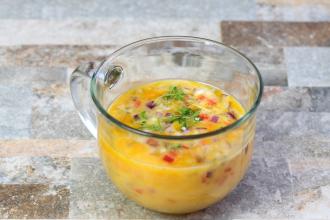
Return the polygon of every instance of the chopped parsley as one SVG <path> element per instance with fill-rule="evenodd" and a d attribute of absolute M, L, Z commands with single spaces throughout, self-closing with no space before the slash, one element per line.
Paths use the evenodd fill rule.
<path fill-rule="evenodd" d="M 161 123 L 159 119 L 154 123 L 147 123 L 148 119 L 148 117 L 146 111 L 142 111 L 139 115 L 138 113 L 140 127 L 141 129 L 145 129 L 153 131 L 163 131 L 163 126 L 162 128 Z"/>
<path fill-rule="evenodd" d="M 173 123 L 177 121 L 180 125 L 182 130 L 185 130 L 189 128 L 193 125 L 201 120 L 199 117 L 200 109 L 192 109 L 187 107 L 183 107 L 179 109 L 179 110 L 176 114 L 172 115 L 168 118 L 168 122 Z"/>
<path fill-rule="evenodd" d="M 168 149 L 171 150 L 176 150 L 181 148 L 183 146 L 180 144 L 170 144 L 169 146 L 168 144 Z"/>
<path fill-rule="evenodd" d="M 168 100 L 176 100 L 180 101 L 179 100 L 183 101 L 185 96 L 186 95 L 182 89 L 177 87 L 178 86 L 171 86 L 169 89 L 168 93 L 163 96 L 163 99 Z"/>
<path fill-rule="evenodd" d="M 146 112 L 147 111 L 143 111 L 139 114 L 137 115 L 140 117 L 138 117 L 140 120 L 140 125 L 142 126 L 146 124 L 148 118 Z"/>
<path fill-rule="evenodd" d="M 141 128 L 153 131 L 157 131 L 160 132 L 164 130 L 162 126 L 161 125 L 159 118 L 156 123 L 152 124 L 145 124 L 142 126 L 141 127 Z"/>

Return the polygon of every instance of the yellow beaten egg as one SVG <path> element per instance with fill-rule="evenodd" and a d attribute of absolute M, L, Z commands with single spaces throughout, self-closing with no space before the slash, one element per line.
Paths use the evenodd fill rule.
<path fill-rule="evenodd" d="M 243 128 L 237 128 L 230 132 L 198 139 L 176 139 L 158 138 L 151 135 L 147 136 L 138 135 L 112 124 L 107 123 L 104 118 L 99 118 L 99 137 L 100 155 L 107 172 L 116 186 L 128 197 L 145 207 L 162 212 L 171 213 L 187 213 L 204 208 L 218 201 L 228 194 L 238 183 L 243 176 L 251 159 L 253 134 L 247 140 L 244 136 Z M 121 122 L 132 128 L 155 134 L 173 136 L 186 136 L 207 133 L 228 126 L 244 115 L 245 110 L 234 97 L 217 88 L 199 82 L 184 80 L 163 80 L 141 85 L 122 94 L 110 105 L 108 110 L 109 114 Z"/>

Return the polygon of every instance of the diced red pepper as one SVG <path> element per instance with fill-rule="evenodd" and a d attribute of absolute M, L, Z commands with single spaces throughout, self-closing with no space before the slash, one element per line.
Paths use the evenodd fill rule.
<path fill-rule="evenodd" d="M 169 153 L 163 156 L 163 160 L 169 163 L 170 163 L 174 162 L 176 154 L 177 153 L 171 152 L 169 152 Z"/>
<path fill-rule="evenodd" d="M 205 98 L 205 96 L 204 95 L 200 95 L 196 98 L 199 100 L 204 100 Z"/>
<path fill-rule="evenodd" d="M 170 163 L 174 162 L 174 158 L 166 154 L 165 156 L 164 154 L 163 160 L 169 163 Z"/>
<path fill-rule="evenodd" d="M 213 106 L 214 105 L 217 103 L 215 100 L 209 99 L 207 101 L 208 104 Z"/>
<path fill-rule="evenodd" d="M 141 101 L 139 100 L 135 100 L 134 103 L 134 107 L 136 107 L 136 108 L 140 106 L 141 105 Z"/>
<path fill-rule="evenodd" d="M 202 114 L 199 114 L 199 118 L 202 120 L 206 120 L 210 117 L 206 114 L 204 113 L 200 113 Z"/>

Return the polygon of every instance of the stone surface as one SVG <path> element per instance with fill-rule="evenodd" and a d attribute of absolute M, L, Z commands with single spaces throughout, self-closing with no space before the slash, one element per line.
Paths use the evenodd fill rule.
<path fill-rule="evenodd" d="M 26 88 L 32 89 L 36 87 L 46 86 L 50 85 L 54 83 L 67 85 L 67 80 L 69 76 L 68 72 L 65 68 L 35 67 L 26 67 L 16 66 L 16 64 L 10 65 L 2 66 L 1 65 L 0 70 L 1 79 L 0 77 L 0 85 L 4 86 L 11 85 L 15 86 L 16 85 L 23 89 Z"/>
<path fill-rule="evenodd" d="M 26 138 L 30 136 L 31 120 L 32 93 L 31 88 L 27 87 L 21 87 L 17 85 L 13 85 L 7 84 L 6 86 L 0 82 L 0 101 L 1 105 L 0 112 L 0 138 Z"/>
<path fill-rule="evenodd" d="M 305 219 L 318 218 L 322 219 L 326 219 L 330 218 L 330 212 L 329 214 L 330 206 L 330 162 L 329 147 L 328 150 L 328 156 L 324 158 L 314 157 L 304 157 L 304 160 L 301 160 L 301 158 L 289 160 L 289 164 L 292 175 L 293 188 L 294 192 L 294 197 L 295 203 L 293 207 L 293 211 L 294 215 L 298 218 Z"/>
<path fill-rule="evenodd" d="M 271 48 L 275 46 L 330 46 L 330 22 L 279 22 L 271 21 L 267 22 L 263 21 L 255 21 L 251 22 L 247 21 L 221 21 L 222 41 L 227 44 L 235 46 L 262 46 Z"/>
<path fill-rule="evenodd" d="M 237 47 L 238 50 L 245 54 L 248 58 L 252 60 L 259 70 L 262 76 L 265 85 L 269 85 L 286 86 L 287 84 L 287 76 L 285 63 L 284 59 L 283 48 L 271 48 L 271 49 L 263 47 Z"/>
<path fill-rule="evenodd" d="M 40 0 L 33 1 L 28 3 L 21 0 L 3 0 L 0 12 L 0 18 L 25 19 L 33 18 L 34 19 L 55 19 L 78 18 L 106 18 L 110 17 L 121 18 L 147 19 L 162 18 L 196 18 L 196 16 L 209 18 L 222 19 L 253 19 L 255 15 L 254 1 L 250 0 L 224 0 L 220 1 L 214 0 L 207 0 L 202 2 L 197 0 L 192 0 L 185 4 L 180 4 L 173 0 L 156 1 L 148 0 L 138 0 L 133 2 L 128 0 L 117 1 L 113 0 L 109 1 L 103 0 L 88 1 L 84 0 L 83 1 L 73 0 L 68 3 L 64 0 L 57 0 L 50 4 Z"/>
<path fill-rule="evenodd" d="M 290 159 L 297 160 L 304 158 L 316 158 L 325 159 L 330 158 L 330 153 L 329 149 L 330 143 L 330 138 L 319 135 L 305 135 L 293 137 L 281 136 L 277 136 L 277 138 L 273 140 L 263 140 L 263 136 L 257 131 L 257 136 L 255 142 L 255 149 L 254 153 L 256 157 L 261 157 L 265 156 L 274 158 L 281 157 L 285 157 Z"/>
<path fill-rule="evenodd" d="M 329 185 L 324 185 L 326 186 L 322 186 L 302 191 L 295 194 L 295 203 L 293 209 L 293 214 L 296 218 L 303 219 L 314 219 L 312 218 L 321 219 L 328 219 L 330 218 L 330 214 L 329 212 L 330 206 L 329 202 L 330 198 L 330 189 Z"/>
<path fill-rule="evenodd" d="M 325 186 L 330 184 L 330 156 L 324 158 L 306 157 L 303 161 L 300 159 L 292 159 L 289 161 L 290 169 L 293 178 L 292 179 L 294 192 L 297 193 L 306 190 L 320 187 L 321 186 Z"/>
<path fill-rule="evenodd" d="M 289 86 L 322 86 L 320 87 L 330 86 L 330 48 L 325 47 L 323 48 L 317 48 L 296 47 L 292 48 L 286 48 L 285 50 L 286 64 L 287 62 L 288 80 Z"/>
<path fill-rule="evenodd" d="M 257 19 L 264 20 L 292 21 L 330 21 L 330 6 L 329 1 L 325 0 L 289 0 L 291 1 L 283 0 L 256 0 L 257 5 L 256 6 L 256 15 Z"/>
<path fill-rule="evenodd" d="M 96 140 L 90 140 L 58 139 L 34 139 L 16 140 L 10 139 L 12 140 L 0 140 L 0 157 L 4 158 L 19 157 L 23 156 L 26 157 L 41 157 L 45 156 L 54 157 L 97 157 L 97 147 Z"/>
<path fill-rule="evenodd" d="M 294 87 L 290 88 L 286 87 L 278 87 L 268 86 L 264 88 L 262 100 L 260 107 L 260 111 L 291 111 L 295 112 L 299 111 L 314 112 L 330 112 L 330 87 Z"/>
<path fill-rule="evenodd" d="M 69 183 L 70 161 L 68 158 L 62 158 L 40 157 L 7 157 L 5 158 L 0 158 L 0 182 L 3 184 L 33 184 L 37 183 L 43 184 L 47 183 L 48 184 L 64 185 Z"/>
<path fill-rule="evenodd" d="M 0 184 L 0 218 L 16 218 L 14 219 L 23 218 L 65 218 L 68 216 L 69 202 L 69 191 L 68 187 L 64 186 L 49 186 L 45 184 Z"/>
<path fill-rule="evenodd" d="M 78 139 L 91 139 L 92 137 L 83 124 L 76 111 L 73 105 L 68 86 L 67 85 L 59 84 L 54 83 L 49 86 L 41 86 L 38 88 L 34 88 L 33 92 L 34 94 L 34 102 L 32 107 L 31 126 L 31 137 L 34 138 L 67 139 L 69 138 Z"/>
<path fill-rule="evenodd" d="M 43 45 L 25 45 L 21 46 L 6 46 L 0 47 L 0 54 L 2 55 L 0 59 L 0 66 L 29 66 L 38 67 L 42 66 L 51 67 L 77 67 L 79 64 L 91 61 L 100 61 L 104 59 L 118 47 L 108 45 Z"/>
<path fill-rule="evenodd" d="M 0 36 L 0 45 L 20 45 L 35 44 L 39 45 L 50 44 L 56 45 L 63 44 L 83 45 L 87 44 L 92 45 L 116 45 L 123 46 L 134 41 L 140 40 L 144 38 L 159 36 L 174 35 L 188 35 L 209 38 L 215 40 L 220 40 L 219 20 L 180 19 L 180 23 L 175 19 L 157 19 L 141 20 L 125 18 L 121 19 L 96 19 L 90 20 L 84 19 L 78 20 L 74 19 L 56 20 L 0 20 L 0 28 L 5 34 Z"/>
<path fill-rule="evenodd" d="M 327 137 L 330 137 L 330 112 L 323 112 L 319 113 L 313 112 L 293 112 L 271 111 L 265 112 L 259 112 L 258 116 L 257 127 L 258 138 L 260 138 L 265 141 L 268 140 L 277 140 L 278 138 L 289 137 L 302 137 L 306 135 L 311 136 L 315 135 Z"/>
<path fill-rule="evenodd" d="M 24 137 L 61 139 L 63 138 L 90 139 L 91 136 L 81 121 L 73 105 L 67 82 L 69 77 L 69 73 L 65 68 L 29 67 L 2 67 L 0 70 L 1 75 L 0 84 L 0 89 L 1 93 L 0 98 L 3 108 L 0 109 L 0 118 L 2 119 L 0 123 L 0 138 L 17 138 Z M 12 84 L 15 86 L 7 86 Z"/>

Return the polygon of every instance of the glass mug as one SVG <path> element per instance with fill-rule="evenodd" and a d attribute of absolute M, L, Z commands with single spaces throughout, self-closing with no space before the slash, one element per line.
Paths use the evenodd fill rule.
<path fill-rule="evenodd" d="M 215 41 L 193 37 L 172 37 L 157 37 L 138 41 L 123 47 L 111 54 L 107 59 L 97 66 L 91 62 L 75 69 L 71 76 L 70 87 L 73 100 L 82 120 L 91 133 L 97 138 L 100 157 L 107 173 L 116 187 L 129 198 L 147 208 L 161 212 L 170 213 L 188 213 L 205 208 L 224 198 L 227 194 L 233 190 L 243 177 L 251 160 L 256 120 L 255 113 L 261 99 L 263 85 L 260 73 L 252 62 L 242 54 L 231 48 Z M 164 79 L 183 79 L 203 82 L 223 90 L 236 98 L 245 109 L 246 113 L 234 123 L 220 129 L 208 133 L 186 136 L 169 136 L 150 133 L 132 128 L 118 121 L 107 112 L 109 105 L 121 94 L 129 89 L 150 82 Z M 143 147 L 151 137 L 161 144 L 175 143 L 174 144 L 198 145 L 202 148 L 207 145 L 228 150 L 223 154 L 213 154 L 211 159 L 198 165 L 182 167 L 161 166 L 144 161 L 138 155 L 128 156 L 129 151 L 134 150 L 134 146 Z"/>

